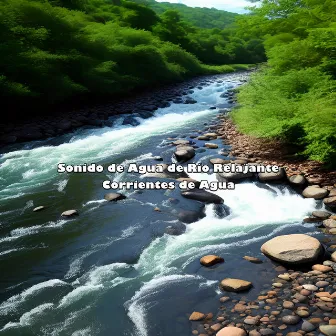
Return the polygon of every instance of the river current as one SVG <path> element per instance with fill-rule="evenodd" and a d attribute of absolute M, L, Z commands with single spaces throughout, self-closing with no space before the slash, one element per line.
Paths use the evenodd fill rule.
<path fill-rule="evenodd" d="M 221 215 L 213 204 L 205 207 L 206 216 L 195 223 L 184 226 L 177 218 L 178 209 L 195 210 L 199 206 L 197 202 L 181 198 L 179 190 L 147 190 L 143 191 L 125 190 L 126 199 L 115 203 L 104 201 L 105 190 L 101 187 L 104 180 L 125 181 L 142 180 L 138 174 L 117 173 L 57 174 L 57 163 L 75 164 L 96 163 L 106 166 L 114 163 L 126 166 L 131 163 L 149 165 L 156 164 L 155 157 L 160 155 L 166 163 L 172 162 L 173 148 L 167 138 L 183 138 L 205 128 L 214 121 L 219 111 L 211 106 L 224 106 L 226 99 L 219 96 L 224 92 L 241 84 L 244 74 L 221 75 L 209 85 L 195 91 L 191 96 L 198 102 L 192 105 L 173 104 L 169 107 L 157 110 L 151 119 L 139 119 L 139 126 L 121 125 L 125 116 L 121 116 L 114 127 L 82 129 L 55 139 L 25 144 L 23 148 L 11 149 L 0 156 L 0 267 L 1 271 L 0 304 L 0 335 L 25 335 L 82 336 L 86 335 L 141 336 L 191 335 L 188 315 L 195 310 L 215 311 L 219 306 L 220 291 L 217 284 L 223 277 L 237 277 L 253 281 L 254 287 L 249 295 L 253 295 L 263 286 L 271 262 L 265 258 L 262 265 L 251 264 L 241 258 L 245 255 L 253 255 L 261 258 L 260 245 L 266 240 L 278 234 L 303 232 L 315 235 L 315 227 L 302 224 L 302 218 L 317 207 L 313 199 L 304 199 L 286 186 L 269 186 L 263 189 L 255 181 L 236 185 L 235 190 L 221 190 L 214 192 L 222 197 L 230 212 L 228 216 Z M 203 149 L 201 141 L 192 162 L 208 164 L 211 157 L 222 157 L 218 152 L 225 147 L 218 138 L 219 149 Z M 213 269 L 205 269 L 200 266 L 199 258 L 207 254 L 220 254 L 226 262 Z M 198 180 L 216 181 L 215 174 L 193 173 L 191 177 Z M 67 209 L 77 209 L 80 216 L 70 219 L 61 218 L 60 214 Z M 175 237 L 165 233 L 168 226 L 180 228 L 184 233 Z M 42 204 L 47 208 L 40 212 L 32 212 L 33 208 Z M 157 206 L 162 212 L 153 211 Z"/>

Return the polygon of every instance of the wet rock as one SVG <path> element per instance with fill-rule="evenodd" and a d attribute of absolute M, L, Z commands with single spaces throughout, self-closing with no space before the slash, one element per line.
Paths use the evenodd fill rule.
<path fill-rule="evenodd" d="M 152 178 L 162 178 L 173 179 L 184 178 L 188 178 L 188 174 L 185 172 L 175 172 L 173 173 L 168 171 L 168 166 L 169 165 L 160 163 L 155 166 L 162 166 L 162 171 L 164 172 L 152 173 L 148 173 L 144 175 L 144 176 Z"/>
<path fill-rule="evenodd" d="M 336 228 L 336 220 L 332 219 L 327 219 L 323 221 L 323 223 L 324 227 L 329 228 Z"/>
<path fill-rule="evenodd" d="M 317 291 L 318 289 L 319 288 L 314 285 L 310 284 L 305 284 L 302 286 L 305 290 L 306 289 L 310 291 Z"/>
<path fill-rule="evenodd" d="M 187 96 L 184 102 L 184 104 L 195 104 L 198 102 L 196 100 L 191 97 Z"/>
<path fill-rule="evenodd" d="M 258 264 L 262 263 L 262 260 L 259 259 L 255 257 L 248 256 L 244 256 L 243 258 L 248 261 L 252 263 Z"/>
<path fill-rule="evenodd" d="M 173 145 L 178 146 L 184 146 L 189 145 L 192 143 L 188 140 L 186 140 L 180 139 L 175 141 L 174 140 Z"/>
<path fill-rule="evenodd" d="M 302 195 L 307 198 L 322 199 L 326 197 L 328 195 L 329 191 L 325 189 L 318 187 L 314 186 L 310 186 L 306 188 L 303 191 Z"/>
<path fill-rule="evenodd" d="M 230 292 L 238 292 L 247 290 L 251 288 L 252 287 L 252 283 L 248 281 L 237 279 L 229 278 L 225 278 L 227 279 L 223 279 L 220 284 L 222 288 L 223 289 Z"/>
<path fill-rule="evenodd" d="M 323 202 L 324 203 L 326 207 L 333 209 L 333 210 L 336 209 L 336 196 L 332 196 L 334 197 L 329 197 L 324 199 Z"/>
<path fill-rule="evenodd" d="M 219 263 L 223 263 L 224 261 L 224 259 L 218 256 L 214 255 L 209 255 L 202 257 L 200 260 L 201 265 L 206 266 L 204 267 L 209 267 Z"/>
<path fill-rule="evenodd" d="M 189 320 L 192 321 L 199 321 L 204 319 L 206 315 L 202 313 L 198 312 L 194 312 L 190 315 Z"/>
<path fill-rule="evenodd" d="M 283 303 L 283 307 L 286 309 L 293 309 L 294 307 L 294 303 L 290 301 L 284 301 Z"/>
<path fill-rule="evenodd" d="M 207 148 L 212 149 L 217 149 L 218 147 L 218 145 L 213 143 L 206 143 L 203 145 Z"/>
<path fill-rule="evenodd" d="M 66 210 L 68 211 L 64 211 L 61 215 L 61 216 L 66 217 L 71 217 L 75 216 L 79 214 L 77 210 Z"/>
<path fill-rule="evenodd" d="M 259 173 L 258 176 L 259 181 L 264 182 L 280 182 L 286 178 L 286 173 L 284 169 L 285 168 L 280 168 L 279 172 L 275 173 L 274 172 L 268 173 Z"/>
<path fill-rule="evenodd" d="M 127 197 L 122 194 L 118 193 L 107 193 L 109 194 L 105 194 L 104 199 L 108 201 L 116 201 L 121 200 L 126 198 Z"/>
<path fill-rule="evenodd" d="M 218 332 L 217 332 L 216 336 L 245 336 L 247 335 L 245 331 L 243 329 L 231 326 L 227 327 L 225 327 Z"/>
<path fill-rule="evenodd" d="M 313 216 L 322 220 L 328 219 L 331 215 L 332 214 L 326 211 L 323 211 L 319 210 L 321 211 L 316 210 L 318 211 L 313 211 L 312 214 Z"/>
<path fill-rule="evenodd" d="M 323 273 L 332 271 L 333 269 L 331 267 L 319 264 L 315 264 L 317 265 L 313 265 L 312 269 L 315 270 L 319 271 Z"/>
<path fill-rule="evenodd" d="M 261 335 L 257 330 L 253 330 L 249 332 L 249 336 L 261 336 Z"/>
<path fill-rule="evenodd" d="M 173 236 L 177 236 L 183 234 L 185 231 L 185 227 L 181 227 L 177 226 L 173 225 L 175 226 L 170 226 L 166 227 L 165 232 L 165 233 Z"/>
<path fill-rule="evenodd" d="M 196 189 L 192 189 L 194 190 L 182 191 L 181 195 L 186 198 L 195 200 L 206 203 L 221 204 L 225 201 L 220 197 L 214 194 L 204 190 Z"/>
<path fill-rule="evenodd" d="M 287 316 L 283 316 L 282 319 L 283 323 L 287 324 L 288 325 L 294 325 L 298 323 L 302 319 L 299 316 L 295 315 L 285 315 Z"/>
<path fill-rule="evenodd" d="M 259 317 L 247 317 L 244 321 L 245 324 L 252 325 L 257 325 L 259 323 L 260 319 Z"/>
<path fill-rule="evenodd" d="M 310 332 L 316 329 L 316 326 L 308 321 L 304 321 L 302 324 L 301 329 L 306 332 Z"/>
<path fill-rule="evenodd" d="M 128 116 L 124 118 L 122 125 L 126 125 L 137 126 L 141 123 L 133 117 L 132 116 Z"/>
<path fill-rule="evenodd" d="M 33 212 L 37 212 L 45 209 L 45 206 L 37 206 L 39 207 L 35 207 L 33 210 Z"/>
<path fill-rule="evenodd" d="M 319 329 L 324 335 L 331 336 L 336 336 L 336 326 L 334 325 L 321 325 L 320 324 Z"/>
<path fill-rule="evenodd" d="M 215 164 L 226 164 L 230 163 L 230 161 L 223 159 L 217 158 L 213 158 L 215 159 L 210 159 L 210 163 L 214 165 Z"/>
<path fill-rule="evenodd" d="M 213 140 L 217 139 L 218 136 L 217 133 L 207 133 L 203 135 L 209 139 L 209 140 Z"/>
<path fill-rule="evenodd" d="M 183 210 L 179 212 L 178 217 L 178 218 L 182 223 L 189 224 L 196 222 L 200 219 L 206 216 L 205 215 L 202 211 L 184 210 Z"/>
<path fill-rule="evenodd" d="M 177 160 L 177 161 L 181 162 L 183 161 L 187 161 L 191 159 L 195 156 L 195 150 L 193 147 L 189 146 L 178 146 L 177 149 L 174 154 Z"/>
<path fill-rule="evenodd" d="M 262 336 L 264 336 L 273 335 L 277 333 L 273 330 L 269 328 L 262 328 L 264 329 L 260 329 L 259 331 Z"/>
<path fill-rule="evenodd" d="M 264 254 L 274 260 L 285 263 L 290 264 L 300 264 L 314 261 L 318 259 L 323 250 L 322 246 L 319 241 L 315 238 L 304 234 L 294 234 L 288 235 L 278 236 L 268 241 L 262 245 L 261 250 Z"/>
<path fill-rule="evenodd" d="M 331 260 L 335 262 L 336 262 L 336 251 L 332 253 L 331 256 Z"/>

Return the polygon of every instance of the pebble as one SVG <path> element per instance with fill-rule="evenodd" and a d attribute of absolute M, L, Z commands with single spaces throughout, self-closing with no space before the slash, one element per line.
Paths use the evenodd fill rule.
<path fill-rule="evenodd" d="M 303 288 L 310 291 L 317 291 L 318 289 L 319 288 L 315 286 L 310 284 L 306 284 L 301 286 L 303 287 Z"/>
<path fill-rule="evenodd" d="M 316 326 L 308 321 L 304 321 L 302 324 L 301 329 L 306 332 L 310 332 L 316 329 Z"/>
<path fill-rule="evenodd" d="M 71 217 L 77 215 L 78 215 L 78 211 L 76 210 L 66 210 L 68 211 L 64 211 L 61 215 L 61 216 L 66 217 Z"/>
<path fill-rule="evenodd" d="M 297 315 L 303 318 L 305 318 L 309 316 L 310 316 L 310 315 L 309 311 L 305 310 L 298 310 L 296 313 Z"/>
<path fill-rule="evenodd" d="M 262 336 L 273 335 L 275 334 L 275 331 L 269 328 L 263 328 L 265 329 L 260 329 L 259 331 Z"/>
<path fill-rule="evenodd" d="M 325 281 L 318 281 L 316 284 L 316 286 L 320 288 L 323 287 L 327 287 L 329 284 L 329 282 Z"/>
<path fill-rule="evenodd" d="M 326 266 L 319 264 L 315 264 L 317 265 L 313 265 L 312 269 L 315 270 L 325 273 L 325 272 L 329 272 L 333 270 L 330 266 Z"/>
<path fill-rule="evenodd" d="M 336 336 L 336 326 L 334 325 L 320 325 L 319 330 L 324 334 L 328 336 Z"/>
<path fill-rule="evenodd" d="M 290 325 L 294 325 L 298 323 L 299 323 L 300 319 L 300 317 L 295 315 L 288 315 L 283 317 L 282 316 L 282 320 L 285 324 Z"/>
<path fill-rule="evenodd" d="M 283 303 L 283 307 L 287 309 L 292 309 L 294 307 L 294 303 L 290 301 L 284 301 Z"/>

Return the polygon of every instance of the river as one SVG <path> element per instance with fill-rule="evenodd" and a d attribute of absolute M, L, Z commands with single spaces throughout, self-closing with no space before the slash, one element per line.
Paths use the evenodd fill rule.
<path fill-rule="evenodd" d="M 192 335 L 188 318 L 191 312 L 198 309 L 214 311 L 219 307 L 220 292 L 217 282 L 224 277 L 240 277 L 254 282 L 254 287 L 249 295 L 255 294 L 267 280 L 271 262 L 265 258 L 262 265 L 253 265 L 241 259 L 246 254 L 262 257 L 259 250 L 261 243 L 277 234 L 303 232 L 316 235 L 314 225 L 302 225 L 302 218 L 316 208 L 316 200 L 303 198 L 285 186 L 270 186 L 266 189 L 253 182 L 238 184 L 235 190 L 225 190 L 214 192 L 223 198 L 230 211 L 228 216 L 219 213 L 212 204 L 205 207 L 206 216 L 197 222 L 185 226 L 176 219 L 179 209 L 196 210 L 200 205 L 195 201 L 183 199 L 179 191 L 151 190 L 142 191 L 124 190 L 127 199 L 113 203 L 104 200 L 105 191 L 102 187 L 103 180 L 128 181 L 139 180 L 139 175 L 125 173 L 57 174 L 57 163 L 75 164 L 94 163 L 106 166 L 113 163 L 127 165 L 134 162 L 149 165 L 156 164 L 155 157 L 160 155 L 167 164 L 172 160 L 173 147 L 167 137 L 183 138 L 205 128 L 205 123 L 212 124 L 219 111 L 210 106 L 222 106 L 226 100 L 219 95 L 227 90 L 240 85 L 245 74 L 221 75 L 209 85 L 190 94 L 198 103 L 193 105 L 175 104 L 158 110 L 151 119 L 139 119 L 139 126 L 122 125 L 123 115 L 114 127 L 84 129 L 53 139 L 27 144 L 2 154 L 0 158 L 0 255 L 1 271 L 0 314 L 0 335 L 65 335 L 161 336 Z M 220 145 L 218 150 L 202 148 L 204 142 L 194 141 L 200 146 L 193 161 L 199 163 L 208 163 L 209 158 L 222 157 L 218 152 L 228 148 L 219 140 L 210 141 Z M 226 262 L 213 269 L 203 269 L 199 263 L 199 258 L 206 254 L 220 254 Z M 60 214 L 67 209 L 77 209 L 80 216 L 70 219 L 61 218 Z M 186 232 L 177 236 L 165 234 L 168 225 Z M 214 174 L 190 174 L 195 179 L 215 180 Z M 45 210 L 33 213 L 32 208 L 41 205 L 47 206 Z M 158 206 L 162 211 L 153 211 Z"/>

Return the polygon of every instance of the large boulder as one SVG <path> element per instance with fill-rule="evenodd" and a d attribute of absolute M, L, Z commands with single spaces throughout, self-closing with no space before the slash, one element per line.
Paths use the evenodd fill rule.
<path fill-rule="evenodd" d="M 252 287 L 252 283 L 248 281 L 243 280 L 239 279 L 227 278 L 221 281 L 220 285 L 223 290 L 231 292 L 239 292 L 247 290 L 251 288 Z"/>
<path fill-rule="evenodd" d="M 258 176 L 259 181 L 264 182 L 279 182 L 285 179 L 286 177 L 286 173 L 284 168 L 280 168 L 279 172 L 263 173 L 259 173 Z"/>
<path fill-rule="evenodd" d="M 323 250 L 321 243 L 315 238 L 304 234 L 293 234 L 287 235 L 278 236 L 270 240 L 263 244 L 260 251 L 270 258 L 274 260 L 288 264 L 303 264 L 308 262 L 312 262 L 317 260 L 321 254 Z"/>
<path fill-rule="evenodd" d="M 322 199 L 326 197 L 328 195 L 329 191 L 325 189 L 318 187 L 314 186 L 310 186 L 306 188 L 303 191 L 302 195 L 306 198 Z"/>
<path fill-rule="evenodd" d="M 216 204 L 222 204 L 224 201 L 221 197 L 217 196 L 217 195 L 202 189 L 192 189 L 194 190 L 190 190 L 181 192 L 181 195 L 186 198 L 195 200 L 209 204 L 211 203 Z"/>

